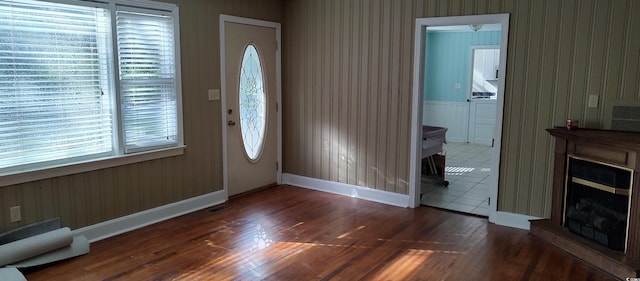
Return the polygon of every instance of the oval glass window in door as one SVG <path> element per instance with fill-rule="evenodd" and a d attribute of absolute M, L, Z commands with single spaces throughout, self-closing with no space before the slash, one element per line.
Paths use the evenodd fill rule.
<path fill-rule="evenodd" d="M 253 161 L 257 160 L 262 149 L 265 135 L 266 119 L 266 98 L 261 61 L 259 55 L 255 46 L 250 44 L 245 48 L 240 71 L 239 102 L 239 110 L 242 139 L 245 151 L 248 157 Z"/>

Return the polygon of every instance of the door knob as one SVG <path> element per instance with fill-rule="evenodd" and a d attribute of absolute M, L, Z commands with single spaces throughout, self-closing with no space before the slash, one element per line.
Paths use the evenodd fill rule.
<path fill-rule="evenodd" d="M 234 126 L 236 123 L 232 120 L 228 120 L 228 122 L 227 122 L 229 126 Z"/>

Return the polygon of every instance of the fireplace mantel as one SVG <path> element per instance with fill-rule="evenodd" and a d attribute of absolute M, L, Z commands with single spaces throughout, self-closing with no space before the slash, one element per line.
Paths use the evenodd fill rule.
<path fill-rule="evenodd" d="M 619 278 L 640 277 L 640 186 L 640 137 L 640 133 L 587 129 L 567 130 L 563 128 L 546 129 L 555 139 L 551 219 L 531 221 L 531 234 L 536 236 Z M 569 155 L 626 168 L 634 171 L 629 214 L 629 221 L 627 237 L 627 252 L 614 251 L 569 232 L 563 225 L 565 190 Z"/>
<path fill-rule="evenodd" d="M 630 150 L 636 151 L 640 151 L 640 132 L 628 132 L 604 130 L 588 129 L 567 130 L 563 128 L 554 128 L 552 129 L 546 129 L 550 134 L 558 139 L 564 139 L 569 141 L 582 142 L 586 142 L 594 144 L 598 144 Z"/>

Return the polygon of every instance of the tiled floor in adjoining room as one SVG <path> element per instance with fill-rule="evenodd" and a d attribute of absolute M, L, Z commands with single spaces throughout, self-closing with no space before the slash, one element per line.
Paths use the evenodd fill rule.
<path fill-rule="evenodd" d="M 449 181 L 449 186 L 445 187 L 437 182 L 430 176 L 422 176 L 421 187 L 421 204 L 423 205 L 447 209 L 484 216 L 488 216 L 489 178 L 491 162 L 491 147 L 483 145 L 464 143 L 449 143 L 445 144 L 444 149 L 446 156 L 445 180 Z"/>

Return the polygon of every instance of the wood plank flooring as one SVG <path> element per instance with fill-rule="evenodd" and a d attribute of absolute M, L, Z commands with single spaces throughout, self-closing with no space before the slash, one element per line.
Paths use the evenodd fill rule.
<path fill-rule="evenodd" d="M 214 212 L 203 210 L 166 221 L 92 244 L 88 255 L 55 264 L 27 273 L 29 281 L 48 280 L 546 280 L 617 280 L 610 276 L 520 230 L 489 224 L 486 219 L 426 207 L 407 209 L 289 186 L 278 186 L 229 200 L 227 208 Z"/>

